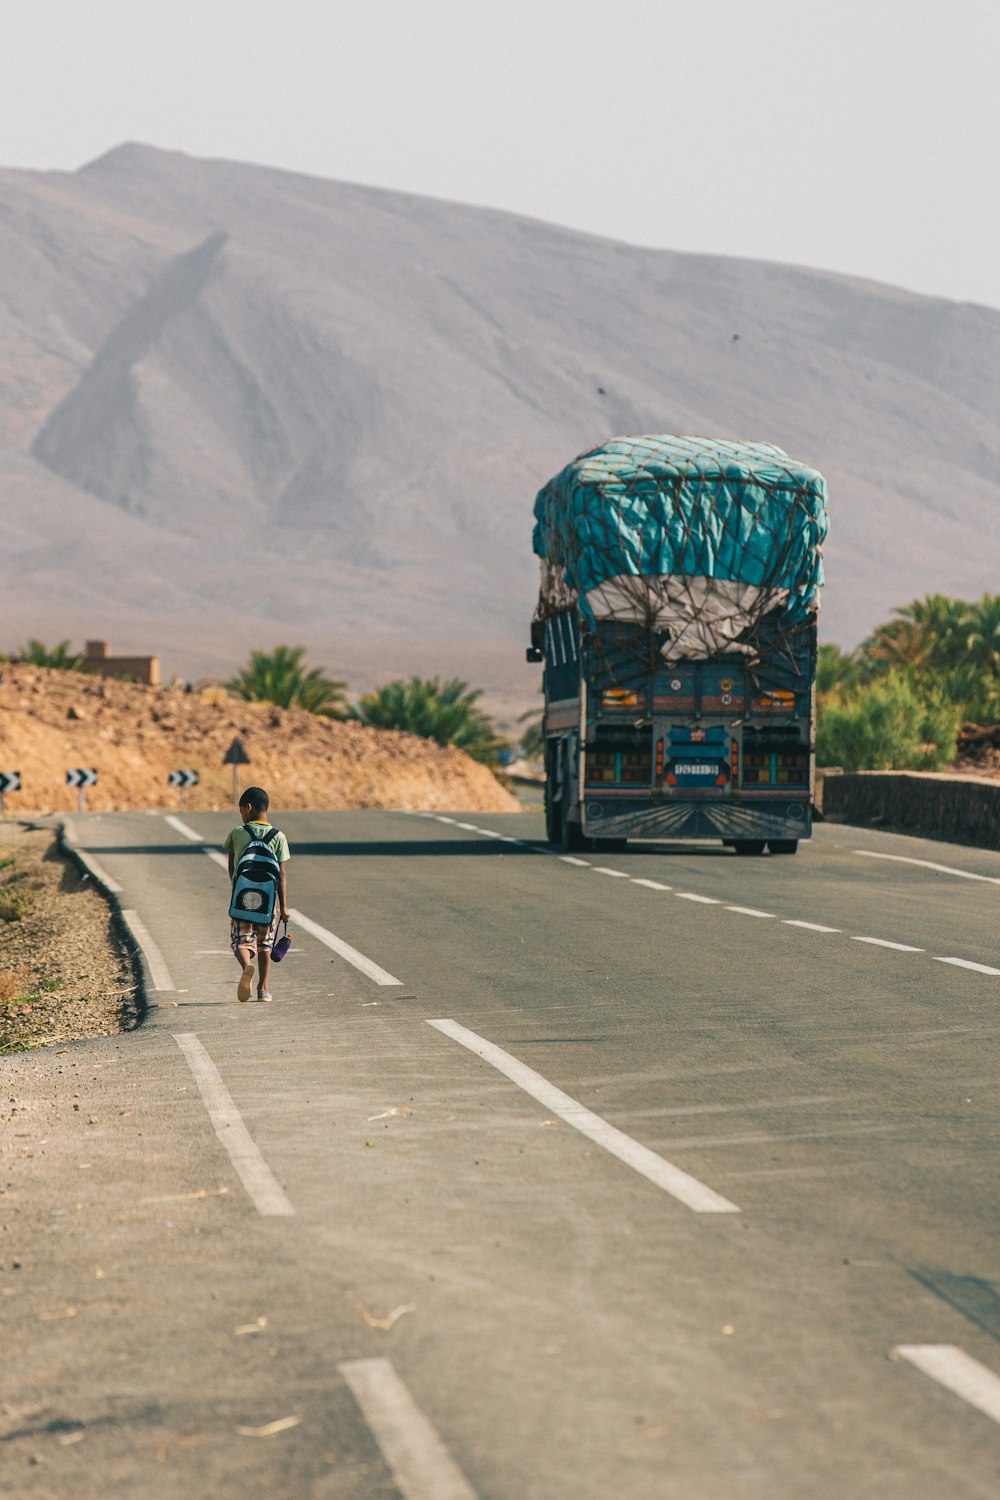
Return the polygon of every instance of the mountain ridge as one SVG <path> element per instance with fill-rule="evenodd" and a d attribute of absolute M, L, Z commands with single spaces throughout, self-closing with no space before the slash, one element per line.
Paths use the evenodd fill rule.
<path fill-rule="evenodd" d="M 829 478 L 832 521 L 821 635 L 853 645 L 896 605 L 932 589 L 972 598 L 995 586 L 1000 494 L 1000 313 L 807 268 L 638 248 L 508 213 L 124 143 L 71 174 L 0 171 L 0 461 L 6 645 L 28 636 L 113 635 L 120 649 L 157 650 L 169 669 L 196 675 L 226 669 L 253 647 L 292 639 L 357 685 L 402 671 L 458 673 L 494 690 L 529 692 L 536 684 L 521 650 L 538 577 L 529 546 L 534 492 L 574 455 L 615 434 L 696 431 L 775 442 Z M 247 601 L 247 557 L 263 577 Z"/>

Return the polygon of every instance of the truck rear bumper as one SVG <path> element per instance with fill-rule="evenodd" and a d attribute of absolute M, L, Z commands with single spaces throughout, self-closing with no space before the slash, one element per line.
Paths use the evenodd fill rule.
<path fill-rule="evenodd" d="M 587 836 L 601 838 L 763 840 L 772 839 L 805 839 L 811 836 L 811 807 L 805 800 L 770 801 L 765 805 L 750 805 L 730 799 L 687 801 L 636 800 L 624 807 L 620 801 L 588 797 L 583 807 L 583 829 Z"/>

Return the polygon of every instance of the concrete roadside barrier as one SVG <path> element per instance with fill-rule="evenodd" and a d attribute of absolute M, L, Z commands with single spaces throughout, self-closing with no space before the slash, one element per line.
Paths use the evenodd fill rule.
<path fill-rule="evenodd" d="M 960 842 L 987 848 L 1000 848 L 1000 782 L 977 777 L 924 772 L 886 772 L 826 773 L 822 781 L 822 812 L 828 821 L 871 827 Z"/>

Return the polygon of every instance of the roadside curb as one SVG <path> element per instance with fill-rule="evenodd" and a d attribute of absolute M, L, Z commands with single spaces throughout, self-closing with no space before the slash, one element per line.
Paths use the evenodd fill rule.
<path fill-rule="evenodd" d="M 148 1018 L 151 1005 L 150 995 L 154 987 L 146 958 L 126 919 L 118 891 L 113 889 L 105 872 L 96 867 L 85 851 L 77 846 L 64 820 L 60 819 L 55 825 L 56 841 L 59 852 L 76 866 L 83 878 L 88 879 L 100 893 L 110 910 L 114 933 L 128 956 L 135 984 L 133 1023 L 125 1027 L 124 1031 L 134 1031 L 143 1025 Z M 25 826 L 37 828 L 52 827 L 51 824 L 26 823 Z"/>

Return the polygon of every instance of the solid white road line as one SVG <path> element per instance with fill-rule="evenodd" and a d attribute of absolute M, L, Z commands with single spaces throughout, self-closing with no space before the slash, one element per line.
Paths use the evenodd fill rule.
<path fill-rule="evenodd" d="M 136 912 L 131 910 L 123 910 L 122 915 L 134 938 L 144 955 L 156 991 L 171 991 L 176 988 L 162 953 Z"/>
<path fill-rule="evenodd" d="M 199 1089 L 218 1138 L 226 1150 L 243 1185 L 259 1213 L 265 1216 L 289 1216 L 294 1214 L 294 1209 L 268 1167 L 245 1125 L 209 1054 L 194 1033 L 174 1033 L 174 1038 L 186 1058 Z"/>
<path fill-rule="evenodd" d="M 924 952 L 927 950 L 914 946 L 867 936 L 853 936 L 851 940 L 858 942 L 902 952 Z"/>
<path fill-rule="evenodd" d="M 1000 885 L 1000 877 L 992 877 L 951 867 L 928 861 L 910 857 L 859 849 L 852 851 L 857 855 L 913 865 L 929 869 L 936 872 L 970 880 Z"/>
<path fill-rule="evenodd" d="M 740 1212 L 738 1207 L 604 1120 L 504 1050 L 450 1019 L 433 1019 L 427 1023 L 465 1047 L 504 1075 L 556 1116 L 694 1211 L 722 1213 Z"/>
<path fill-rule="evenodd" d="M 476 1500 L 475 1493 L 452 1459 L 432 1424 L 418 1407 L 389 1360 L 384 1357 L 343 1361 L 338 1366 L 376 1440 L 404 1500 Z"/>
<path fill-rule="evenodd" d="M 775 914 L 756 909 L 748 908 L 736 905 L 727 905 L 725 910 L 758 918 L 773 918 Z"/>
<path fill-rule="evenodd" d="M 201 844 L 207 842 L 204 838 L 174 815 L 164 815 L 164 821 L 176 831 L 189 840 Z"/>
<path fill-rule="evenodd" d="M 672 887 L 650 879 L 634 877 L 632 883 L 650 889 L 662 891 L 670 891 Z"/>
<path fill-rule="evenodd" d="M 101 883 L 110 891 L 117 894 L 121 894 L 123 890 L 122 885 L 109 875 L 99 863 L 83 849 L 76 848 L 76 854 L 93 878 Z"/>
<path fill-rule="evenodd" d="M 403 982 L 396 978 L 336 935 L 295 909 L 290 909 L 290 917 L 292 922 L 340 955 L 345 960 L 379 985 L 402 987 Z"/>
<path fill-rule="evenodd" d="M 960 958 L 933 956 L 935 961 L 989 975 L 1000 976 L 1000 969 Z"/>
<path fill-rule="evenodd" d="M 838 933 L 842 930 L 807 921 L 792 919 L 782 919 L 784 925 L 789 925 L 797 928 L 824 933 Z"/>
<path fill-rule="evenodd" d="M 165 815 L 165 822 L 184 837 L 202 846 L 202 851 L 211 860 L 228 871 L 228 857 L 217 847 L 211 847 L 203 837 L 175 816 L 171 815 Z"/>
<path fill-rule="evenodd" d="M 893 1352 L 1000 1424 L 1000 1377 L 956 1346 L 936 1345 L 898 1346 Z"/>
<path fill-rule="evenodd" d="M 626 872 L 613 869 L 606 867 L 592 867 L 594 873 L 597 873 L 615 878 L 630 878 Z"/>
<path fill-rule="evenodd" d="M 677 898 L 686 900 L 701 904 L 721 904 L 720 900 L 695 893 L 685 892 L 676 892 Z"/>

